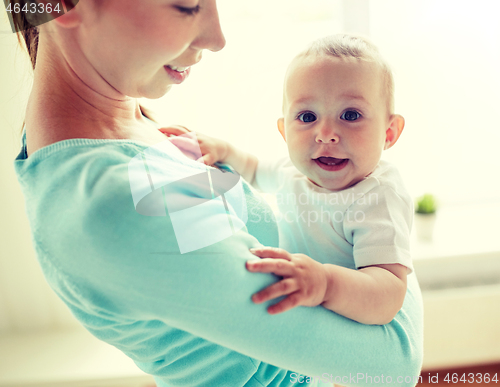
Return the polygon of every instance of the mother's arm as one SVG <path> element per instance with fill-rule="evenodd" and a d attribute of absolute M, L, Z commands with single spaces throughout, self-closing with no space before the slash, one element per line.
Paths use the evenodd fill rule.
<path fill-rule="evenodd" d="M 86 168 L 87 178 L 78 188 L 79 196 L 74 205 L 85 209 L 78 221 L 87 242 L 83 251 L 75 251 L 71 271 L 79 273 L 81 279 L 109 312 L 139 320 L 160 320 L 167 324 L 241 353 L 274 365 L 308 375 L 321 375 L 326 373 L 350 378 L 346 385 L 366 385 L 366 380 L 352 377 L 363 375 L 392 377 L 392 384 L 414 386 L 413 378 L 419 374 L 422 361 L 422 302 L 418 283 L 414 274 L 408 276 L 408 290 L 402 309 L 391 323 L 383 326 L 369 326 L 358 323 L 320 307 L 300 307 L 280 315 L 269 315 L 266 310 L 268 304 L 253 304 L 251 295 L 276 281 L 276 277 L 270 274 L 247 272 L 245 262 L 256 257 L 249 252 L 249 248 L 259 245 L 259 241 L 243 230 L 213 245 L 184 254 L 180 254 L 170 216 L 144 216 L 135 211 L 130 191 L 127 163 L 118 161 L 104 170 L 97 168 Z M 216 229 L 227 222 L 227 215 L 207 207 L 211 228 Z M 217 206 L 215 201 L 207 201 L 204 206 Z M 187 192 L 179 192 L 180 198 Z"/>

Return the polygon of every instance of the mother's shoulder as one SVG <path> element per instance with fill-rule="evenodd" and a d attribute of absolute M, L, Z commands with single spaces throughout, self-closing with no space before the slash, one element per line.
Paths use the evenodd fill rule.
<path fill-rule="evenodd" d="M 106 125 L 101 123 L 81 122 L 60 118 L 48 120 L 40 120 L 27 116 L 25 128 L 26 132 L 26 145 L 28 157 L 35 152 L 40 149 L 61 141 L 75 139 L 126 140 L 139 142 L 150 145 L 154 145 L 166 140 L 167 137 L 149 122 L 143 121 L 127 127 L 117 127 L 110 124 Z"/>

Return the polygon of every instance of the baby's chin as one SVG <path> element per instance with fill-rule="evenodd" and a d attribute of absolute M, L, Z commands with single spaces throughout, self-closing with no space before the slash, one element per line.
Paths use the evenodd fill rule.
<path fill-rule="evenodd" d="M 317 180 L 319 179 L 312 179 L 309 177 L 307 177 L 310 182 L 316 186 L 330 191 L 335 192 L 343 190 L 349 187 L 350 186 L 340 184 L 336 184 L 329 182 L 322 182 Z"/>
<path fill-rule="evenodd" d="M 335 181 L 334 179 L 326 179 L 316 176 L 308 176 L 306 173 L 306 176 L 310 182 L 316 186 L 330 191 L 335 192 L 341 191 L 349 188 L 355 185 L 364 179 L 364 177 L 352 177 L 348 180 L 344 179 Z"/>

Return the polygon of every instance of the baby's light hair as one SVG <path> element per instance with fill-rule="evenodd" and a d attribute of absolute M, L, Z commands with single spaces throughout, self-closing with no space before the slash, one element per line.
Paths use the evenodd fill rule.
<path fill-rule="evenodd" d="M 298 54 L 295 58 L 317 55 L 326 55 L 341 58 L 353 58 L 376 63 L 382 71 L 384 78 L 385 94 L 387 101 L 387 106 L 389 115 L 394 114 L 394 81 L 391 68 L 381 55 L 377 47 L 365 37 L 347 34 L 335 34 L 318 39 L 311 43 L 305 50 Z"/>

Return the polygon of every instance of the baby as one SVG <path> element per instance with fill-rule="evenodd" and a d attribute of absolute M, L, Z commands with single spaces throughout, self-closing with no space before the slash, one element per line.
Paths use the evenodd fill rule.
<path fill-rule="evenodd" d="M 283 117 L 278 120 L 278 128 L 288 147 L 290 157 L 270 163 L 259 162 L 255 156 L 246 153 L 223 141 L 197 133 L 197 139 L 206 164 L 222 162 L 230 165 L 251 184 L 262 191 L 275 194 L 279 211 L 280 249 L 264 248 L 250 250 L 262 259 L 247 262 L 247 270 L 254 272 L 270 272 L 282 277 L 280 281 L 253 295 L 252 300 L 258 304 L 285 295 L 282 300 L 268 308 L 270 314 L 280 313 L 297 306 L 321 306 L 364 324 L 385 324 L 391 322 L 402 306 L 406 291 L 406 276 L 413 271 L 409 248 L 409 239 L 413 213 L 413 204 L 395 167 L 381 159 L 382 151 L 391 147 L 396 143 L 404 127 L 404 117 L 394 114 L 393 79 L 391 71 L 373 44 L 363 38 L 341 34 L 320 39 L 295 57 L 288 69 L 284 86 Z"/>

